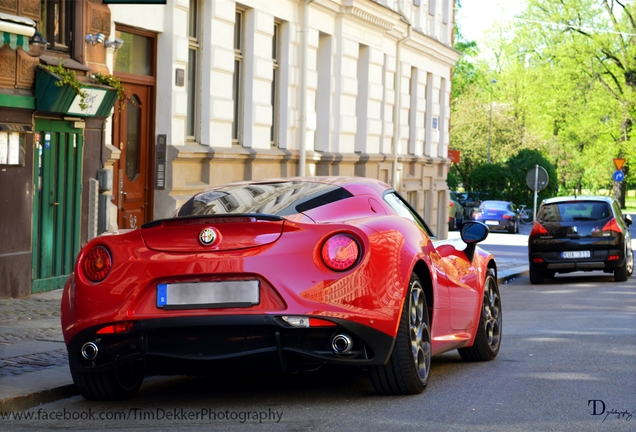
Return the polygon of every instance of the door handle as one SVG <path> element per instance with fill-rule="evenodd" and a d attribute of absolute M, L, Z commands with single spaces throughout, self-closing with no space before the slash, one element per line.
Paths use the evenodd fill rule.
<path fill-rule="evenodd" d="M 51 203 L 51 206 L 57 206 L 60 204 L 58 202 L 55 202 Z"/>

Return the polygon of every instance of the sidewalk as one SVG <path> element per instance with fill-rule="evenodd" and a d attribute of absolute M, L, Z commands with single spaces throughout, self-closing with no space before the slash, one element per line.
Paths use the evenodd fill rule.
<path fill-rule="evenodd" d="M 78 394 L 73 384 L 69 369 L 66 348 L 63 340 L 60 323 L 60 305 L 62 290 L 56 290 L 50 292 L 35 294 L 26 299 L 0 299 L 0 412 L 12 412 L 25 410 L 38 405 L 69 397 Z M 514 260 L 498 260 L 499 283 L 502 284 L 528 273 L 527 263 Z"/>

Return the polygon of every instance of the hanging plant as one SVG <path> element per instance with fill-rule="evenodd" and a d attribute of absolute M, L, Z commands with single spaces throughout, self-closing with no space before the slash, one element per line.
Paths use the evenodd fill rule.
<path fill-rule="evenodd" d="M 117 93 L 117 97 L 119 101 L 119 107 L 122 111 L 125 107 L 127 98 L 125 90 L 121 82 L 117 77 L 110 75 L 104 75 L 100 73 L 94 73 L 93 78 L 100 84 L 109 86 L 115 88 Z"/>
<path fill-rule="evenodd" d="M 64 67 L 60 62 L 56 65 L 48 65 L 44 66 L 47 70 L 56 75 L 61 79 L 54 84 L 60 87 L 67 85 L 73 89 L 80 98 L 79 107 L 83 110 L 87 109 L 88 105 L 85 101 L 87 94 L 82 88 L 82 83 L 77 79 L 75 71 Z"/>

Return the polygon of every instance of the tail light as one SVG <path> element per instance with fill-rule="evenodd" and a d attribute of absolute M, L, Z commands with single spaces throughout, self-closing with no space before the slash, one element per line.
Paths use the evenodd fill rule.
<path fill-rule="evenodd" d="M 507 215 L 503 215 L 503 218 L 506 219 L 513 219 L 513 216 L 511 215 L 505 214 Z"/>
<path fill-rule="evenodd" d="M 112 267 L 112 260 L 109 252 L 107 248 L 103 246 L 96 246 L 89 251 L 84 257 L 83 264 L 83 269 L 87 278 L 94 282 L 100 282 L 106 278 Z"/>
<path fill-rule="evenodd" d="M 619 233 L 622 233 L 622 229 L 619 227 L 615 218 L 613 218 L 609 221 L 608 221 L 602 229 L 602 231 L 611 231 Z"/>
<path fill-rule="evenodd" d="M 449 207 L 453 207 L 454 205 L 452 201 L 450 202 L 449 203 Z"/>
<path fill-rule="evenodd" d="M 335 271 L 345 271 L 351 268 L 357 263 L 360 256 L 360 247 L 357 241 L 352 236 L 344 234 L 336 234 L 328 239 L 323 245 L 321 254 L 324 262 L 329 268 Z"/>
<path fill-rule="evenodd" d="M 549 234 L 548 230 L 544 227 L 538 222 L 535 221 L 530 236 L 541 235 L 545 235 Z"/>
<path fill-rule="evenodd" d="M 134 322 L 121 322 L 123 323 L 118 323 L 101 328 L 96 334 L 110 334 L 125 333 L 129 331 L 133 326 Z"/>

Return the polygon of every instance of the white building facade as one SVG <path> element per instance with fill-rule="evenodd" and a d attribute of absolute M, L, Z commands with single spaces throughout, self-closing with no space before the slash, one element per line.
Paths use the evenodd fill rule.
<path fill-rule="evenodd" d="M 139 95 L 122 114 L 112 117 L 113 136 L 105 138 L 104 167 L 114 174 L 109 228 L 133 228 L 144 221 L 167 217 L 193 193 L 214 185 L 235 181 L 304 175 L 340 175 L 373 177 L 391 184 L 420 212 L 440 238 L 446 238 L 448 223 L 448 196 L 447 183 L 451 72 L 460 54 L 452 48 L 454 0 L 242 0 L 168 0 L 166 5 L 110 5 L 113 33 L 126 42 L 108 58 L 113 74 Z M 136 177 L 145 183 L 139 207 L 128 189 Z"/>

